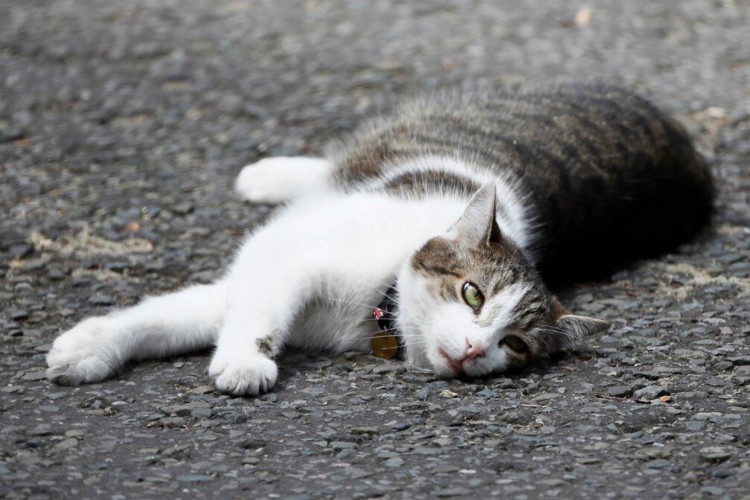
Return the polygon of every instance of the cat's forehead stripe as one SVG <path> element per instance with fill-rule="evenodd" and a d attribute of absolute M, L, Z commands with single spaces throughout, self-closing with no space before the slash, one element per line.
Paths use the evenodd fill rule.
<path fill-rule="evenodd" d="M 487 283 L 487 288 L 486 293 L 489 295 L 495 295 L 499 293 L 510 284 L 522 281 L 523 276 L 518 267 L 522 264 L 514 259 L 513 261 L 513 265 L 505 265 L 499 264 L 488 270 Z"/>
<path fill-rule="evenodd" d="M 549 312 L 547 301 L 543 295 L 530 290 L 518 303 L 513 317 L 511 321 L 511 325 L 524 331 L 529 329 L 536 321 L 534 320 L 547 319 Z"/>
<path fill-rule="evenodd" d="M 517 283 L 507 287 L 488 299 L 488 304 L 486 304 L 480 316 L 477 321 L 479 325 L 486 326 L 501 327 L 506 326 L 510 323 L 513 317 L 517 306 L 522 299 L 530 290 L 530 285 Z"/>

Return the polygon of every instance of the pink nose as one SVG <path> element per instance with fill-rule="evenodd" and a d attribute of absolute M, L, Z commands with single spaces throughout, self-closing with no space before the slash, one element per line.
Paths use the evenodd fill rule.
<path fill-rule="evenodd" d="M 480 347 L 472 345 L 470 341 L 466 338 L 467 349 L 465 352 L 464 358 L 461 361 L 461 363 L 478 358 L 484 357 L 485 353 L 484 349 Z"/>

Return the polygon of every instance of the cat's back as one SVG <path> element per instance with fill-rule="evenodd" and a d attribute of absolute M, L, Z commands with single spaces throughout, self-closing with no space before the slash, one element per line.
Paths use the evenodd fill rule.
<path fill-rule="evenodd" d="M 710 219 L 714 191 L 711 175 L 703 158 L 697 153 L 683 128 L 644 98 L 617 87 L 600 84 L 574 84 L 470 94 L 449 94 L 405 105 L 393 118 L 376 123 L 357 135 L 338 160 L 337 181 L 350 190 L 384 176 L 391 169 L 419 158 L 449 157 L 510 180 L 524 198 L 537 235 L 534 251 L 545 276 L 555 281 L 586 277 L 631 259 L 658 254 L 689 238 Z M 474 187 L 470 180 L 454 179 L 455 172 L 443 172 L 451 178 L 448 185 Z"/>

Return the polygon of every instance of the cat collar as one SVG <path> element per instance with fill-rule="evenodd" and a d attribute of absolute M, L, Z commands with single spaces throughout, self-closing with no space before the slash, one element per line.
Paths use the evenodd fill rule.
<path fill-rule="evenodd" d="M 385 359 L 402 358 L 403 354 L 403 345 L 401 336 L 395 326 L 395 315 L 396 303 L 394 297 L 396 292 L 395 287 L 391 287 L 386 293 L 384 299 L 372 312 L 373 316 L 376 320 L 378 327 L 378 331 L 374 333 L 371 339 L 371 347 L 373 354 L 377 357 Z"/>

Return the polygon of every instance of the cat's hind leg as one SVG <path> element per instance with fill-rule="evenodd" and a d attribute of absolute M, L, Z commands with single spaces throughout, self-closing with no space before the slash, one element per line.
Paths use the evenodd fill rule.
<path fill-rule="evenodd" d="M 281 203 L 289 201 L 309 192 L 322 190 L 326 188 L 330 174 L 333 170 L 333 164 L 326 159 L 305 157 L 274 157 L 264 159 L 244 167 L 236 180 L 235 189 L 243 199 L 256 203 Z"/>
<path fill-rule="evenodd" d="M 74 385 L 99 381 L 109 377 L 119 371 L 128 361 L 150 358 L 160 358 L 206 348 L 214 344 L 223 320 L 226 303 L 225 283 L 220 282 L 210 285 L 196 285 L 171 294 L 148 298 L 137 305 L 102 316 L 89 318 L 79 323 L 56 339 L 47 355 L 47 378 L 59 384 Z"/>

